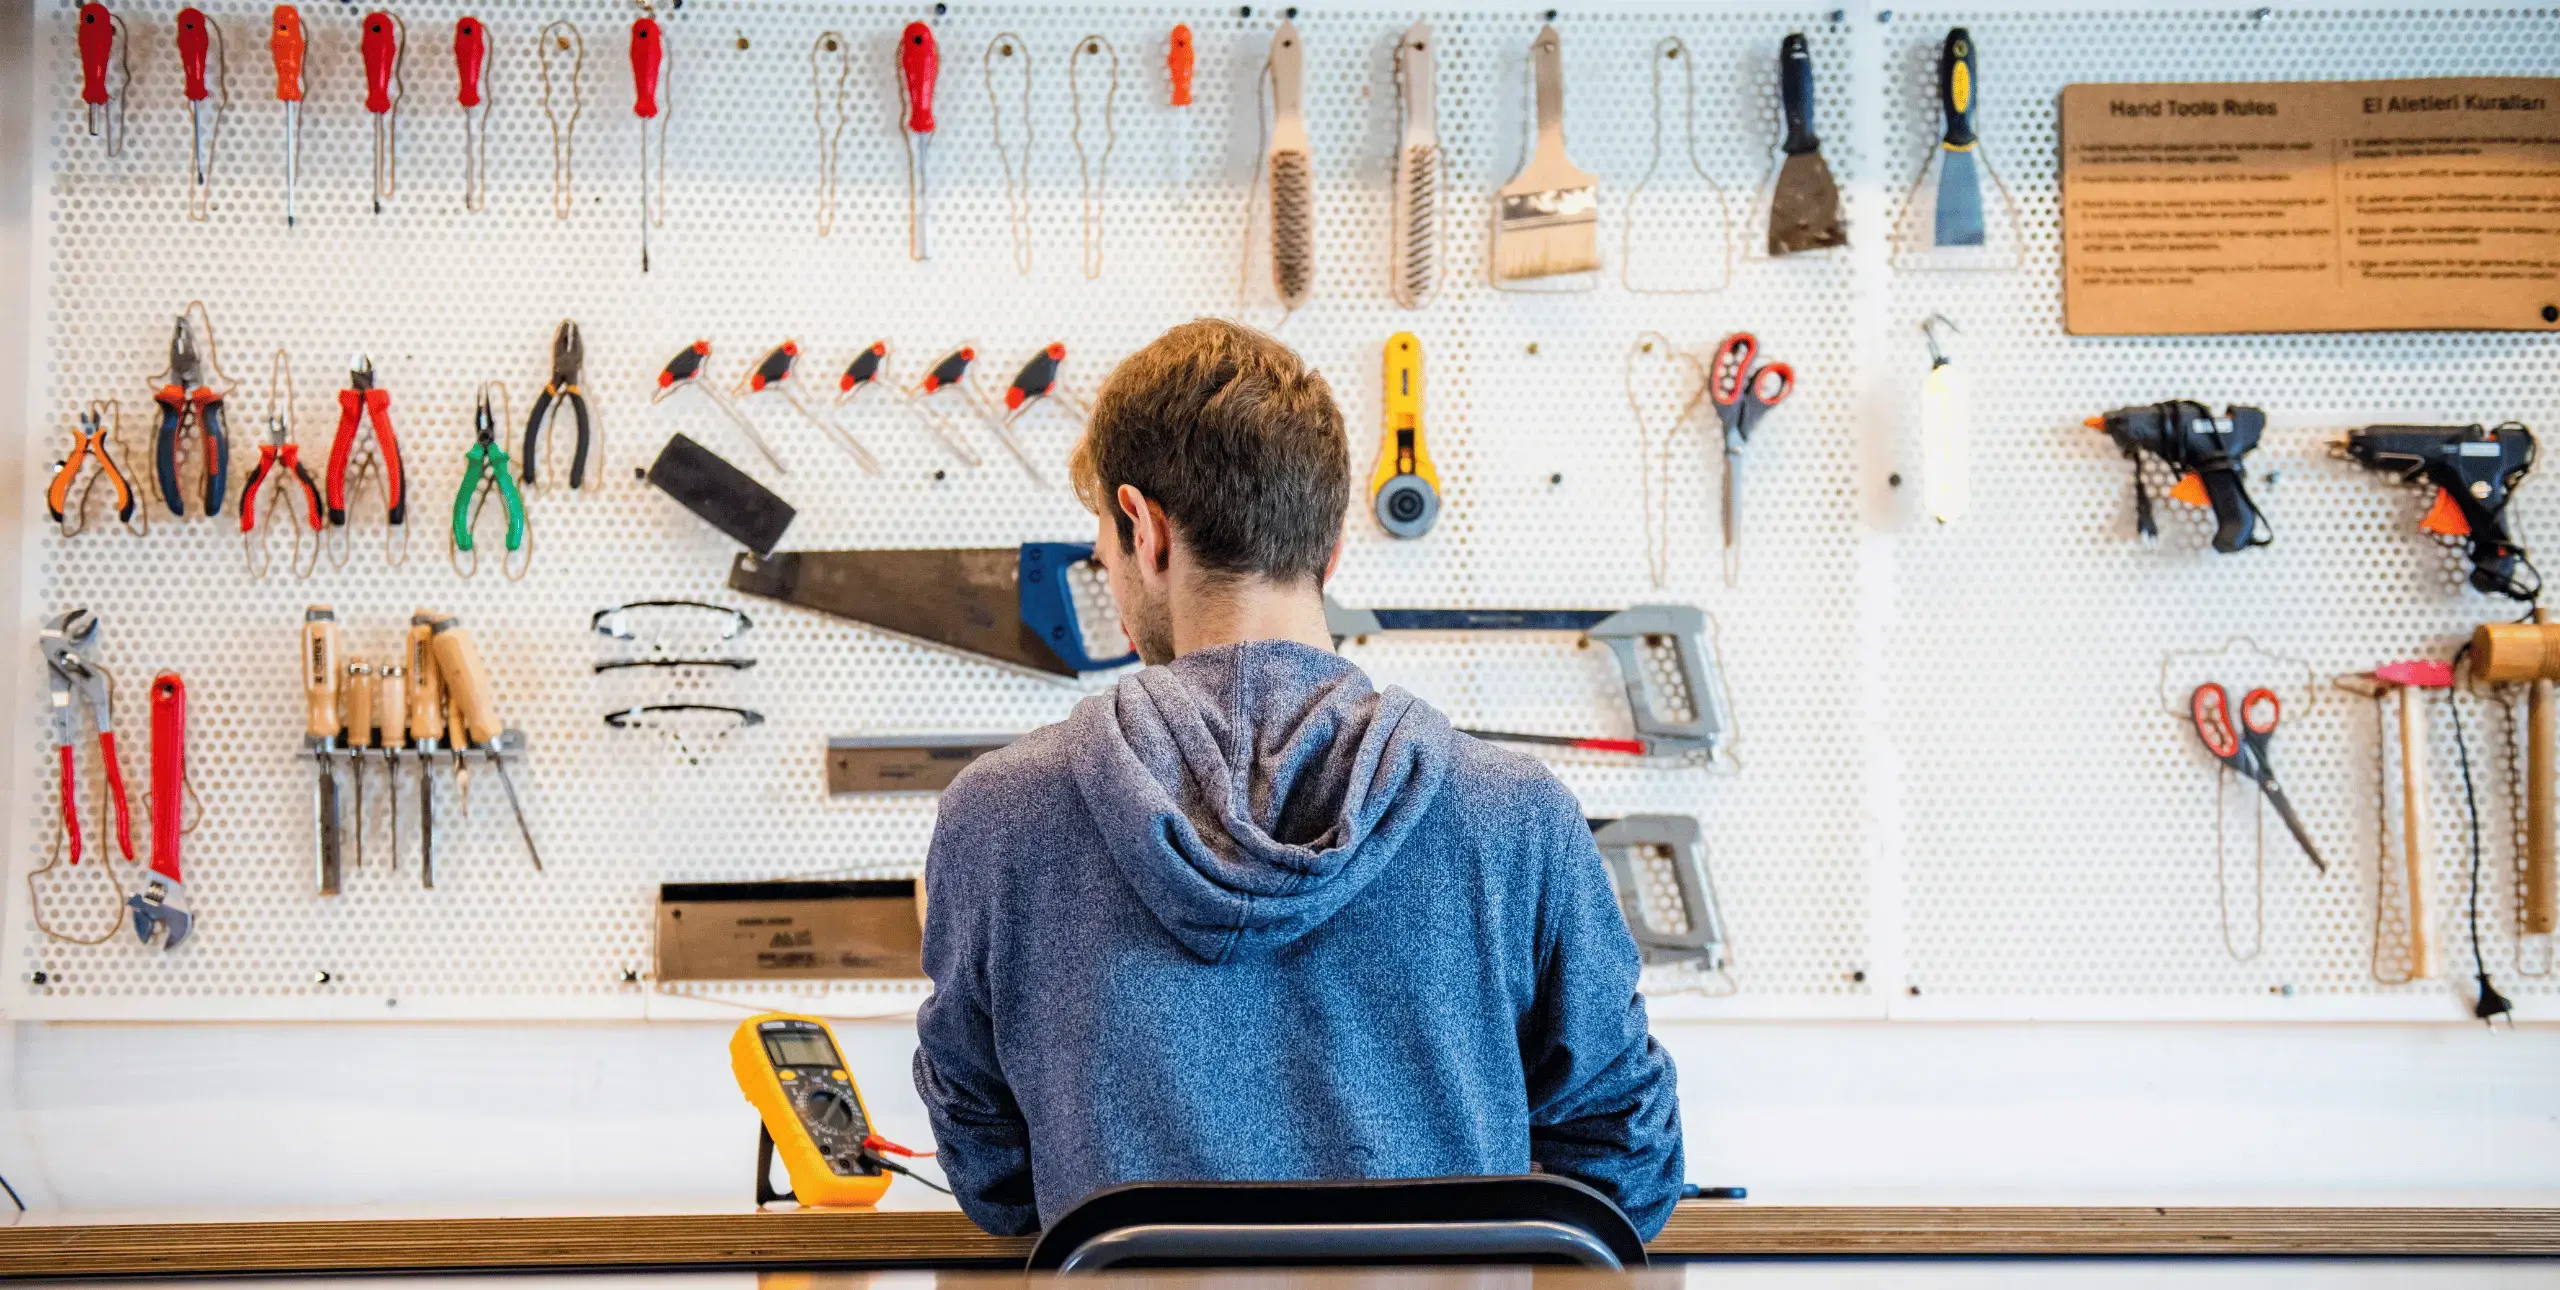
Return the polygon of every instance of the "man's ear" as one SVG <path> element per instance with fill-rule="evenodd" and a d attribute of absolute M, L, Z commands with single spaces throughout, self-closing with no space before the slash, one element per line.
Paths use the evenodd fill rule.
<path fill-rule="evenodd" d="M 1133 485 L 1123 483 L 1115 490 L 1114 502 L 1131 523 L 1133 551 L 1142 565 L 1156 572 L 1169 570 L 1171 541 L 1170 521 L 1161 508 L 1149 499 Z"/>
<path fill-rule="evenodd" d="M 1329 584 L 1338 569 L 1344 550 L 1344 539 L 1338 535 L 1319 585 Z"/>

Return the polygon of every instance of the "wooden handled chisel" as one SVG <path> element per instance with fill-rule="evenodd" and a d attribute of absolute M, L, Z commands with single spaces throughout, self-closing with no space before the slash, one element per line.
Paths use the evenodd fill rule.
<path fill-rule="evenodd" d="M 439 618 L 432 626 L 434 651 L 439 671 L 444 678 L 455 719 L 473 747 L 484 753 L 498 776 L 535 869 L 541 870 L 543 865 L 505 761 L 503 729 L 497 718 L 487 672 L 474 640 L 457 618 Z"/>
<path fill-rule="evenodd" d="M 342 876 L 336 783 L 331 757 L 339 738 L 338 687 L 340 672 L 338 627 L 333 610 L 322 605 L 307 608 L 302 634 L 303 674 L 307 703 L 306 745 L 316 767 L 314 810 L 318 894 L 338 895 Z"/>
<path fill-rule="evenodd" d="M 418 763 L 422 887 L 431 889 L 436 885 L 433 841 L 434 814 L 432 765 L 444 730 L 442 688 L 431 646 L 431 615 L 423 612 L 413 616 L 407 640 L 408 695 L 406 714 Z"/>

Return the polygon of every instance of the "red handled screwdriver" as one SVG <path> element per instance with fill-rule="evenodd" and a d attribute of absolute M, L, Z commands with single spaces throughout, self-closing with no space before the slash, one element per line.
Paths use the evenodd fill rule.
<path fill-rule="evenodd" d="M 104 136 L 107 156 L 120 156 L 123 142 L 125 91 L 131 77 L 126 57 L 124 25 L 102 4 L 93 2 L 80 6 L 77 44 L 82 63 L 82 99 L 85 105 L 89 135 Z"/>
<path fill-rule="evenodd" d="M 927 230 L 927 155 L 935 130 L 934 93 L 939 71 L 938 45 L 930 27 L 920 20 L 906 25 L 900 41 L 898 68 L 904 111 L 901 123 L 909 157 L 910 259 L 921 261 L 929 258 Z"/>
<path fill-rule="evenodd" d="M 670 60 L 661 25 L 652 17 L 644 16 L 632 22 L 630 52 L 635 98 L 634 112 L 640 123 L 641 268 L 645 274 L 649 268 L 649 231 L 653 223 L 663 226 L 664 210 L 665 106 L 661 101 L 661 90 Z M 655 208 L 652 204 L 650 177 L 650 139 L 653 125 L 657 136 L 659 168 Z"/>
<path fill-rule="evenodd" d="M 454 51 L 458 77 L 457 101 L 464 114 L 464 152 L 465 210 L 478 211 L 485 208 L 488 103 L 483 93 L 483 80 L 488 62 L 488 39 L 484 24 L 477 17 L 465 16 L 456 21 Z"/>
<path fill-rule="evenodd" d="M 393 14 L 376 10 L 365 15 L 360 43 L 366 78 L 366 110 L 373 115 L 373 212 L 380 215 L 384 201 L 396 193 L 396 110 L 402 88 L 399 74 L 405 51 L 405 27 Z"/>
<path fill-rule="evenodd" d="M 227 106 L 227 49 L 223 49 L 215 66 L 219 74 L 208 78 L 208 55 L 222 44 L 219 28 L 200 10 L 189 6 L 178 14 L 176 43 L 182 65 L 183 95 L 188 102 L 192 129 L 192 148 L 188 213 L 191 220 L 201 222 L 209 217 L 210 183 L 221 117 Z"/>

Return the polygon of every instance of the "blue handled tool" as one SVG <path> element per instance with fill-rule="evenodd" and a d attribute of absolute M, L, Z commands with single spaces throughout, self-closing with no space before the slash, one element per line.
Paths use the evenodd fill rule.
<path fill-rule="evenodd" d="M 763 557 L 742 553 L 732 566 L 730 588 L 833 615 L 914 640 L 1042 674 L 1068 677 L 1120 667 L 1138 661 L 1134 649 L 1107 658 L 1093 655 L 1076 599 L 1078 568 L 1092 560 L 1091 544 L 1045 541 L 1015 548 L 780 552 Z"/>

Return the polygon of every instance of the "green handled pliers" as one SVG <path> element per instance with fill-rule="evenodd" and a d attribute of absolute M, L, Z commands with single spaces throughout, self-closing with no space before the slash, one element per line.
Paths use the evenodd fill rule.
<path fill-rule="evenodd" d="M 475 441 L 465 453 L 465 465 L 452 512 L 452 544 L 456 569 L 466 577 L 475 575 L 478 562 L 473 530 L 479 508 L 485 504 L 488 491 L 494 489 L 500 497 L 506 517 L 505 549 L 511 556 L 525 551 L 527 568 L 530 558 L 527 542 L 527 515 L 523 497 L 510 468 L 510 460 L 497 436 L 497 420 L 492 411 L 489 385 L 483 385 L 478 394 L 475 416 Z M 522 578 L 524 568 L 508 568 L 509 578 Z M 460 562 L 463 554 L 473 557 L 468 568 Z"/>

